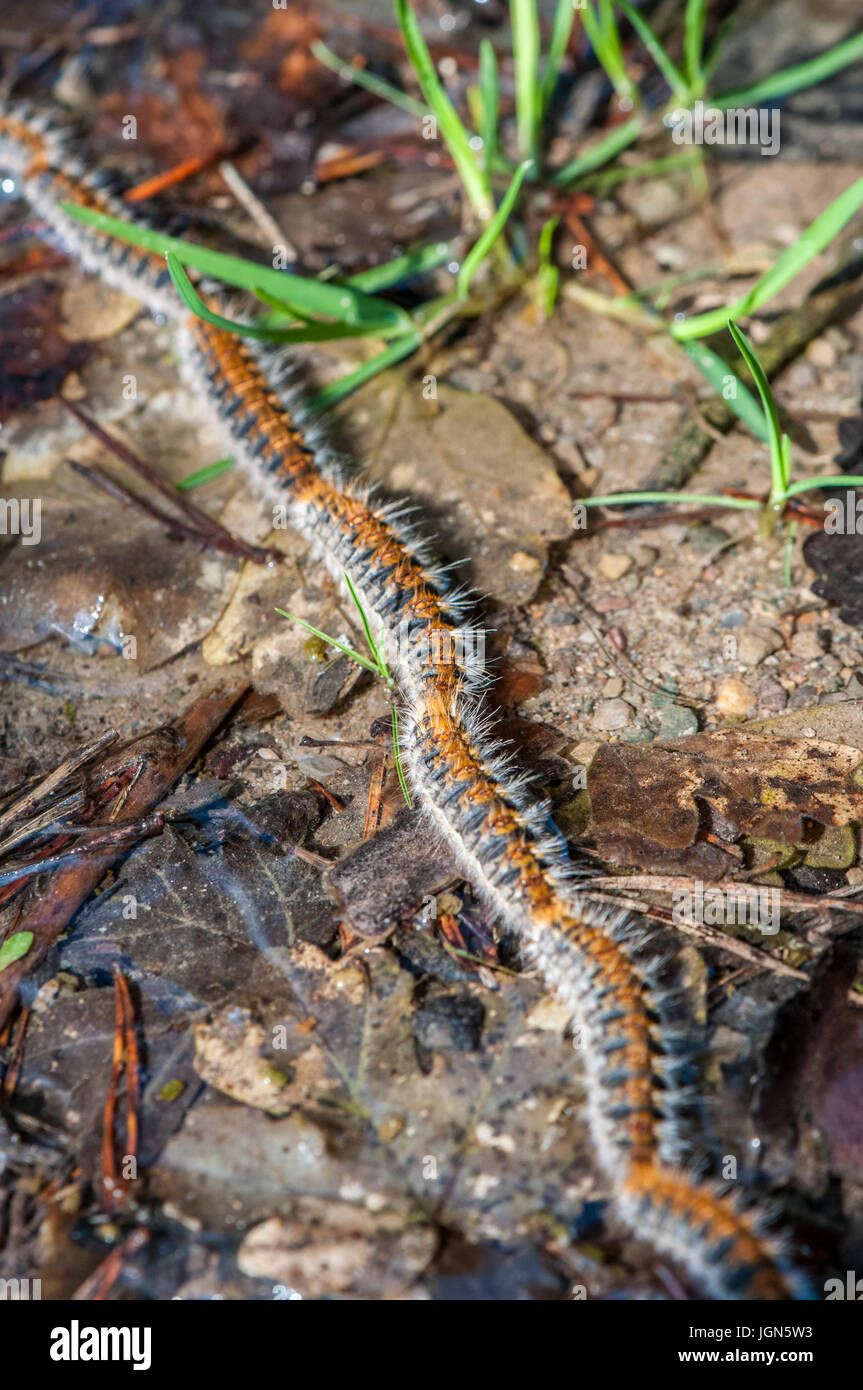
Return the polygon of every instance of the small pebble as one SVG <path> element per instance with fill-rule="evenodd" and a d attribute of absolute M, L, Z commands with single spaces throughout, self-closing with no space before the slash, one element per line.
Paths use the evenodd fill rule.
<path fill-rule="evenodd" d="M 789 645 L 792 655 L 798 659 L 807 662 L 815 661 L 822 657 L 824 652 L 818 631 L 815 627 L 808 626 L 794 634 Z"/>
<path fill-rule="evenodd" d="M 777 713 L 784 709 L 788 700 L 788 694 L 779 682 L 774 677 L 767 677 L 759 683 L 757 690 L 759 707 L 768 713 Z"/>
<path fill-rule="evenodd" d="M 593 729 L 603 732 L 615 731 L 624 728 L 631 722 L 635 712 L 633 707 L 625 701 L 619 698 L 601 699 L 597 702 L 593 715 L 592 722 Z"/>
<path fill-rule="evenodd" d="M 677 681 L 672 677 L 666 677 L 663 681 L 660 690 L 651 696 L 651 702 L 655 708 L 660 709 L 673 703 L 675 697 L 679 692 L 679 686 Z"/>
<path fill-rule="evenodd" d="M 756 705 L 756 697 L 751 688 L 744 682 L 734 677 L 727 677 L 721 684 L 717 692 L 715 704 L 722 715 L 741 717 L 745 716 L 753 711 Z"/>
<path fill-rule="evenodd" d="M 541 569 L 541 563 L 538 558 L 523 551 L 515 551 L 510 558 L 509 563 L 509 567 L 513 570 L 519 573 L 535 573 Z"/>
<path fill-rule="evenodd" d="M 767 656 L 783 647 L 782 635 L 774 628 L 765 625 L 757 624 L 745 629 L 738 637 L 738 659 L 747 666 L 754 667 L 760 664 Z"/>
<path fill-rule="evenodd" d="M 817 367 L 830 368 L 835 365 L 837 358 L 836 348 L 824 337 L 811 341 L 806 350 L 806 358 Z"/>
<path fill-rule="evenodd" d="M 689 536 L 690 541 L 694 549 L 700 552 L 709 552 L 717 547 L 726 543 L 730 538 L 729 533 L 722 528 L 711 524 L 703 524 L 693 528 Z"/>
<path fill-rule="evenodd" d="M 818 693 L 814 685 L 808 682 L 801 685 L 791 693 L 788 703 L 788 709 L 792 711 L 805 708 L 817 702 Z"/>
<path fill-rule="evenodd" d="M 636 565 L 640 568 L 646 568 L 654 564 L 659 557 L 659 551 L 655 548 L 645 544 L 638 544 L 633 549 L 633 558 Z"/>
<path fill-rule="evenodd" d="M 612 552 L 604 552 L 599 558 L 597 569 L 598 574 L 603 578 L 613 582 L 619 579 L 632 568 L 633 560 L 629 555 Z"/>
<path fill-rule="evenodd" d="M 377 1130 L 378 1138 L 384 1143 L 391 1142 L 401 1132 L 404 1127 L 404 1118 L 399 1115 L 390 1115 L 379 1123 Z"/>

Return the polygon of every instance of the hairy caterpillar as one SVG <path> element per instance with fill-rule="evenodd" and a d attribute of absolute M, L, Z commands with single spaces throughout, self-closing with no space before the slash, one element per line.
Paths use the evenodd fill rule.
<path fill-rule="evenodd" d="M 110 176 L 87 175 L 71 136 L 51 118 L 19 107 L 0 116 L 0 165 L 18 177 L 22 191 L 61 243 L 106 280 L 180 321 L 185 359 L 216 410 L 255 487 L 287 507 L 290 519 L 338 578 L 347 571 L 367 611 L 376 615 L 389 635 L 398 635 L 392 663 L 404 704 L 404 751 L 410 779 L 428 816 L 459 856 L 466 874 L 485 895 L 498 915 L 518 931 L 527 957 L 571 1010 L 583 1034 L 589 1122 L 598 1157 L 619 1217 L 631 1230 L 683 1265 L 708 1297 L 782 1299 L 805 1295 L 804 1286 L 754 1216 L 681 1168 L 679 1111 L 685 1103 L 686 1031 L 661 983 L 645 935 L 627 915 L 603 909 L 577 892 L 562 844 L 544 807 L 535 803 L 483 717 L 480 700 L 483 675 L 458 658 L 459 643 L 429 641 L 467 624 L 467 606 L 405 516 L 405 506 L 386 503 L 343 476 L 312 429 L 304 427 L 296 392 L 287 384 L 285 358 L 187 315 L 172 291 L 161 258 L 111 241 L 68 218 L 57 202 L 75 201 L 130 218 Z"/>

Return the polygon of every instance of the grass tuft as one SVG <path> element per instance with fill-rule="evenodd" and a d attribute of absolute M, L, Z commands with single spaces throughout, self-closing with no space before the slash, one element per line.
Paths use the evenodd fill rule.
<path fill-rule="evenodd" d="M 275 609 L 279 614 L 298 624 L 312 634 L 335 648 L 383 681 L 392 695 L 395 690 L 395 681 L 388 668 L 383 651 L 383 633 L 379 641 L 374 638 L 369 620 L 358 594 L 348 574 L 344 573 L 344 582 L 357 609 L 370 655 L 366 656 L 313 626 L 301 618 L 281 609 Z M 403 770 L 399 739 L 397 710 L 393 699 L 391 699 L 391 718 L 393 737 L 394 760 L 401 789 L 408 808 L 413 807 Z"/>

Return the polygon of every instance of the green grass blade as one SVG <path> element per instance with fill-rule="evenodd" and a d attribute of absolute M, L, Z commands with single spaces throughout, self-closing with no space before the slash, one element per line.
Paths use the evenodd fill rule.
<path fill-rule="evenodd" d="M 325 273 L 330 284 L 340 285 L 369 294 L 392 288 L 425 274 L 451 259 L 455 254 L 454 244 L 447 242 L 439 242 L 426 246 L 416 247 L 382 264 L 346 277 L 339 274 L 338 266 L 332 266 Z M 279 318 L 289 317 L 301 319 L 306 322 L 314 322 L 283 297 L 277 299 L 258 285 L 254 290 L 255 295 L 275 310 Z M 262 326 L 272 326 L 269 316 L 264 324 L 264 315 L 258 321 Z M 276 325 L 277 319 L 272 319 L 272 325 Z"/>
<path fill-rule="evenodd" d="M 699 97 L 703 92 L 704 80 L 702 61 L 706 12 L 706 0 L 687 0 L 684 23 L 684 56 L 691 98 Z"/>
<path fill-rule="evenodd" d="M 187 475 L 176 483 L 177 489 L 181 491 L 190 491 L 221 476 L 234 466 L 235 460 L 233 456 L 227 456 Z"/>
<path fill-rule="evenodd" d="M 702 69 L 706 85 L 720 59 L 726 41 L 736 26 L 740 16 L 738 11 L 733 11 L 721 20 L 715 31 L 711 46 L 702 64 Z"/>
<path fill-rule="evenodd" d="M 392 703 L 391 708 L 394 759 L 402 792 L 408 808 L 412 808 L 412 801 L 407 786 L 402 766 L 398 729 L 398 721 L 396 707 Z"/>
<path fill-rule="evenodd" d="M 510 0 L 510 15 L 514 65 L 518 147 L 522 160 L 536 160 L 537 156 L 540 107 L 539 63 L 540 49 L 539 23 L 535 0 Z"/>
<path fill-rule="evenodd" d="M 786 457 L 778 411 L 769 381 L 758 359 L 744 335 L 733 320 L 729 319 L 727 327 L 753 378 L 761 398 L 767 426 L 772 478 L 771 501 L 783 493 L 788 481 L 785 475 Z"/>
<path fill-rule="evenodd" d="M 247 260 L 222 253 L 71 203 L 64 202 L 59 205 L 69 216 L 105 234 L 161 255 L 171 250 L 182 265 L 252 293 L 260 286 L 281 303 L 295 304 L 303 314 L 315 317 L 319 315 L 350 324 L 387 321 L 395 325 L 402 320 L 404 310 L 344 285 L 335 285 L 277 270 Z"/>
<path fill-rule="evenodd" d="M 489 39 L 484 38 L 480 43 L 479 64 L 479 88 L 481 103 L 481 117 L 479 133 L 483 142 L 484 166 L 487 174 L 494 167 L 498 153 L 499 97 L 499 77 L 497 61 L 494 48 Z"/>
<path fill-rule="evenodd" d="M 426 101 L 439 126 L 440 132 L 448 148 L 474 212 L 482 220 L 490 219 L 494 213 L 493 201 L 487 180 L 469 143 L 469 135 L 441 83 L 422 34 L 416 17 L 407 0 L 395 0 L 396 15 L 403 37 L 407 53 Z"/>
<path fill-rule="evenodd" d="M 411 334 L 399 338 L 380 353 L 335 381 L 325 386 L 309 399 L 306 406 L 313 414 L 330 408 L 347 397 L 367 381 L 414 352 L 422 344 L 423 336 L 418 330 Z"/>
<path fill-rule="evenodd" d="M 343 78 L 385 99 L 414 117 L 422 120 L 427 114 L 426 108 L 418 101 L 376 75 L 343 60 L 320 40 L 315 40 L 311 45 L 311 52 L 320 62 Z"/>
<path fill-rule="evenodd" d="M 671 324 L 668 331 L 679 341 L 708 335 L 725 327 L 729 318 L 737 319 L 753 312 L 766 303 L 787 284 L 818 254 L 831 242 L 863 204 L 863 179 L 859 179 L 844 192 L 816 219 L 794 244 L 781 253 L 773 265 L 750 290 L 730 306 L 709 311 L 678 324 Z"/>
<path fill-rule="evenodd" d="M 618 493 L 578 499 L 578 505 L 587 507 L 603 505 L 614 505 L 677 502 L 726 507 L 733 509 L 748 510 L 761 509 L 761 503 L 755 499 L 746 499 L 716 494 L 710 495 L 679 492 L 654 492 L 647 491 Z"/>
<path fill-rule="evenodd" d="M 301 626 L 312 634 L 340 651 L 376 676 L 380 676 L 380 671 L 377 665 L 361 654 L 313 626 L 301 618 L 277 607 L 276 612 Z"/>
<path fill-rule="evenodd" d="M 268 327 L 281 328 L 313 323 L 317 320 L 303 313 L 295 306 L 288 303 L 283 297 L 277 298 L 258 285 L 254 291 L 255 296 L 272 310 L 271 314 L 258 315 L 255 321 L 258 327 Z"/>
<path fill-rule="evenodd" d="M 457 292 L 460 297 L 466 297 L 472 280 L 482 262 L 487 256 L 503 230 L 519 194 L 524 177 L 533 164 L 531 160 L 526 160 L 517 169 L 502 200 L 491 221 L 464 259 L 457 278 Z"/>
<path fill-rule="evenodd" d="M 702 343 L 696 340 L 682 345 L 682 349 L 711 385 L 726 401 L 729 407 L 756 436 L 766 442 L 770 439 L 763 411 L 757 400 L 725 361 Z M 729 376 L 734 378 L 736 395 L 731 397 L 724 395 Z"/>
<path fill-rule="evenodd" d="M 711 105 L 722 108 L 753 105 L 770 99 L 780 97 L 819 83 L 844 67 L 863 59 L 863 32 L 837 45 L 826 53 L 768 77 L 743 90 L 711 98 Z"/>
<path fill-rule="evenodd" d="M 396 329 L 389 321 L 366 322 L 356 325 L 320 323 L 309 322 L 300 327 L 282 329 L 265 324 L 245 323 L 230 319 L 209 309 L 197 293 L 176 255 L 170 251 L 165 255 L 173 284 L 184 304 L 196 316 L 218 328 L 251 339 L 285 343 L 294 343 L 336 340 L 349 337 L 386 336 L 414 331 L 409 316 L 402 311 L 403 321 Z"/>
<path fill-rule="evenodd" d="M 387 684 L 392 684 L 392 679 L 383 656 L 382 650 L 378 642 L 374 640 L 368 618 L 354 586 L 348 574 L 344 571 L 343 578 L 359 614 L 369 650 L 372 654 L 378 674 L 383 677 Z"/>
<path fill-rule="evenodd" d="M 575 8 L 572 0 L 558 0 L 554 15 L 548 55 L 541 84 L 539 116 L 541 120 L 547 109 L 557 83 L 573 27 Z"/>
<path fill-rule="evenodd" d="M 583 26 L 596 56 L 620 98 L 635 100 L 637 93 L 627 74 L 620 37 L 611 0 L 585 0 L 585 4 L 578 6 Z"/>
<path fill-rule="evenodd" d="M 689 100 L 689 91 L 687 83 L 660 43 L 650 26 L 637 10 L 626 0 L 618 0 L 619 5 L 636 31 L 649 54 L 660 70 L 674 97 L 683 102 Z"/>
<path fill-rule="evenodd" d="M 566 188 L 582 176 L 600 167 L 614 158 L 637 139 L 642 132 L 643 124 L 641 117 L 634 117 L 614 129 L 583 154 L 573 159 L 552 175 L 551 181 L 554 185 Z"/>
<path fill-rule="evenodd" d="M 432 245 L 415 248 L 383 264 L 352 275 L 340 282 L 350 287 L 371 294 L 399 285 L 413 278 L 424 274 L 450 260 L 454 254 L 453 245 L 447 242 L 439 242 Z"/>
<path fill-rule="evenodd" d="M 213 311 L 206 305 L 192 285 L 182 265 L 173 251 L 167 251 L 166 260 L 173 285 L 181 300 L 193 315 L 218 328 L 236 335 L 253 339 L 270 341 L 282 331 L 265 326 L 235 321 Z"/>
<path fill-rule="evenodd" d="M 453 243 L 440 242 L 429 246 L 414 248 L 390 261 L 348 277 L 339 278 L 337 266 L 324 273 L 330 282 L 369 293 L 385 290 L 427 273 L 456 256 Z M 273 310 L 272 314 L 258 316 L 255 323 L 260 327 L 282 328 L 286 322 L 295 327 L 297 319 L 303 323 L 315 323 L 295 306 L 283 298 L 277 299 L 258 285 L 254 290 L 255 295 Z M 413 327 L 409 316 L 403 311 L 406 332 Z M 295 341 L 308 340 L 299 335 Z"/>
<path fill-rule="evenodd" d="M 785 498 L 787 499 L 810 490 L 821 489 L 836 486 L 857 487 L 863 487 L 863 475 L 832 475 L 825 477 L 814 477 L 801 480 L 788 486 L 785 492 Z"/>
<path fill-rule="evenodd" d="M 682 168 L 697 161 L 700 156 L 692 151 L 678 155 L 667 156 L 635 165 L 619 167 L 611 170 L 600 172 L 581 181 L 581 188 L 599 191 L 612 187 L 621 182 L 636 178 L 645 178 L 654 177 L 673 170 Z"/>
<path fill-rule="evenodd" d="M 787 489 L 790 483 L 791 469 L 792 465 L 791 446 L 791 442 L 790 438 L 787 434 L 783 434 L 781 441 L 781 453 L 783 484 L 783 497 L 787 496 Z"/>
<path fill-rule="evenodd" d="M 545 317 L 551 317 L 556 300 L 559 282 L 559 269 L 551 260 L 554 235 L 560 220 L 559 214 L 547 219 L 542 228 L 538 240 L 538 267 L 537 280 L 540 306 Z"/>

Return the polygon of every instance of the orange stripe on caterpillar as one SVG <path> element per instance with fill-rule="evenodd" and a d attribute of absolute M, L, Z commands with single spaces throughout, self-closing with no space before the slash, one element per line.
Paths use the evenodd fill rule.
<path fill-rule="evenodd" d="M 787 1263 L 780 1245 L 769 1240 L 759 1229 L 760 1219 L 735 1210 L 734 1205 L 703 1184 L 695 1185 L 684 1175 L 648 1162 L 634 1165 L 618 1189 L 617 1206 L 627 1225 L 661 1252 L 689 1269 L 709 1296 L 718 1299 L 788 1300 L 808 1296 L 806 1285 Z"/>
<path fill-rule="evenodd" d="M 115 191 L 127 181 L 121 175 L 110 172 L 90 173 L 75 150 L 76 132 L 45 112 L 18 106 L 0 114 L 0 171 L 9 170 L 25 198 L 46 223 L 52 240 L 109 284 L 147 302 L 147 306 L 176 317 L 181 310 L 162 256 L 117 241 L 70 217 L 59 204 L 69 202 L 149 227 L 149 221 L 139 212 L 132 212 Z"/>

